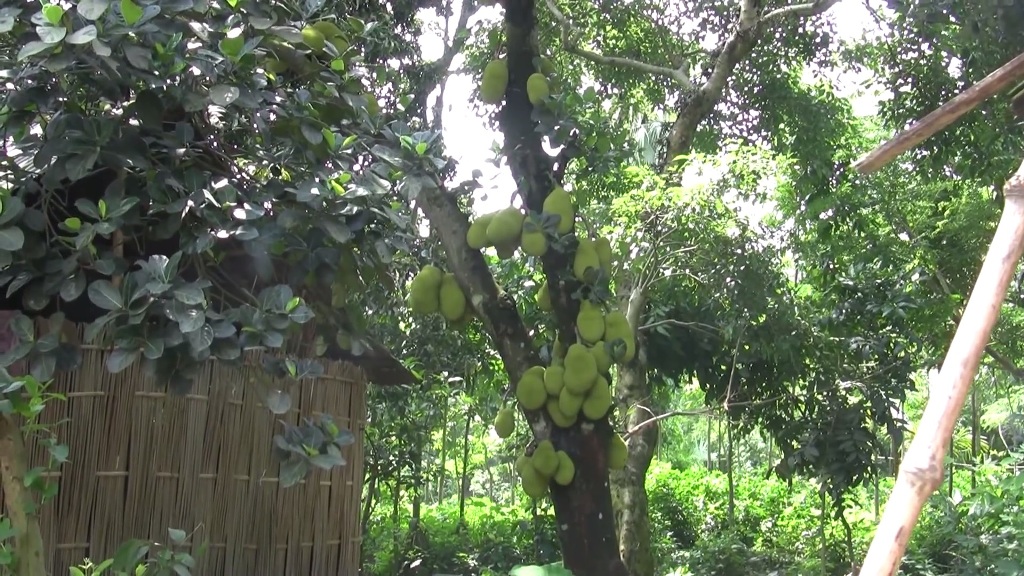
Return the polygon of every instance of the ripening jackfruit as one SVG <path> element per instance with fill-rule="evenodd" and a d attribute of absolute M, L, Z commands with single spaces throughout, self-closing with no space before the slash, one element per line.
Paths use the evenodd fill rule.
<path fill-rule="evenodd" d="M 539 62 L 539 72 L 546 76 L 553 75 L 556 71 L 555 65 L 550 59 L 545 56 L 541 56 L 538 58 Z"/>
<path fill-rule="evenodd" d="M 597 381 L 587 394 L 582 406 L 582 410 L 585 417 L 591 420 L 598 420 L 606 415 L 613 402 L 610 387 L 606 379 L 602 376 L 598 376 Z"/>
<path fill-rule="evenodd" d="M 536 298 L 536 302 L 539 308 L 543 311 L 551 311 L 552 309 L 548 285 L 545 281 L 539 288 Z"/>
<path fill-rule="evenodd" d="M 532 463 L 535 470 L 541 475 L 546 478 L 553 476 L 557 469 L 558 465 L 557 453 L 551 441 L 546 439 L 539 442 L 532 455 Z"/>
<path fill-rule="evenodd" d="M 441 283 L 439 297 L 439 305 L 440 311 L 443 317 L 450 322 L 455 322 L 463 318 L 466 312 L 467 306 L 467 301 L 465 296 L 452 273 L 448 273 L 444 275 Z"/>
<path fill-rule="evenodd" d="M 329 41 L 335 48 L 339 55 L 343 55 L 349 49 L 350 43 L 343 37 L 339 36 L 330 39 Z"/>
<path fill-rule="evenodd" d="M 515 422 L 513 410 L 507 407 L 503 407 L 498 412 L 494 421 L 494 429 L 499 438 L 508 438 L 514 431 Z"/>
<path fill-rule="evenodd" d="M 409 284 L 409 291 L 410 309 L 414 314 L 421 315 L 431 314 L 438 311 L 440 303 L 440 290 L 444 275 L 440 268 L 432 265 L 425 265 Z"/>
<path fill-rule="evenodd" d="M 587 347 L 579 343 L 570 345 L 564 358 L 564 371 L 563 380 L 565 388 L 574 393 L 581 395 L 586 393 L 594 383 L 598 375 L 595 360 Z"/>
<path fill-rule="evenodd" d="M 542 73 L 532 73 L 527 80 L 527 93 L 530 103 L 536 106 L 541 104 L 550 96 L 550 91 L 547 79 Z"/>
<path fill-rule="evenodd" d="M 582 300 L 579 313 L 577 317 L 577 329 L 581 338 L 587 342 L 595 342 L 599 340 L 603 337 L 605 330 L 604 314 L 600 307 L 587 300 Z"/>
<path fill-rule="evenodd" d="M 567 453 L 560 449 L 556 454 L 558 461 L 558 467 L 553 479 L 558 484 L 562 486 L 568 486 L 572 481 L 575 474 L 575 467 L 573 462 Z"/>
<path fill-rule="evenodd" d="M 547 240 L 543 232 L 539 229 L 528 231 L 524 229 L 521 236 L 521 247 L 523 252 L 528 255 L 536 257 L 542 257 L 546 252 L 548 248 Z"/>
<path fill-rule="evenodd" d="M 543 213 L 556 214 L 559 216 L 559 222 L 557 228 L 558 234 L 566 234 L 572 230 L 574 224 L 575 212 L 571 196 L 560 186 L 556 186 L 549 194 L 545 200 L 542 209 Z"/>
<path fill-rule="evenodd" d="M 562 389 L 564 384 L 563 382 L 564 368 L 563 366 L 550 366 L 545 369 L 544 376 L 544 382 L 546 391 L 549 396 L 558 396 Z"/>
<path fill-rule="evenodd" d="M 617 434 L 613 433 L 609 446 L 608 459 L 608 465 L 610 469 L 619 470 L 625 468 L 628 456 L 628 449 L 624 440 Z"/>
<path fill-rule="evenodd" d="M 509 77 L 508 67 L 506 61 L 502 59 L 497 59 L 491 61 L 485 66 L 482 77 L 480 89 L 481 100 L 488 104 L 499 104 L 505 96 Z"/>
<path fill-rule="evenodd" d="M 520 454 L 517 458 L 514 464 L 514 469 L 518 475 L 522 475 L 523 470 L 533 470 L 531 458 L 525 454 Z"/>
<path fill-rule="evenodd" d="M 586 238 L 580 238 L 578 247 L 574 258 L 573 267 L 574 276 L 579 280 L 583 282 L 586 278 L 586 272 L 588 268 L 600 269 L 600 262 L 596 250 L 592 241 Z"/>
<path fill-rule="evenodd" d="M 540 366 L 533 366 L 526 371 L 520 379 L 516 388 L 516 395 L 517 399 L 526 410 L 535 410 L 544 406 L 547 398 L 547 394 L 543 380 L 544 368 Z"/>
<path fill-rule="evenodd" d="M 604 341 L 597 341 L 591 348 L 591 353 L 594 357 L 597 368 L 599 374 L 607 374 L 612 364 L 612 360 L 608 353 L 607 348 Z"/>
<path fill-rule="evenodd" d="M 471 223 L 466 235 L 467 244 L 470 248 L 478 250 L 492 245 L 487 235 L 487 229 L 494 216 L 492 212 L 478 217 Z"/>
<path fill-rule="evenodd" d="M 323 50 L 326 40 L 325 35 L 313 26 L 306 26 L 301 30 L 302 42 L 315 51 L 319 51 Z"/>
<path fill-rule="evenodd" d="M 607 274 L 611 275 L 612 259 L 612 252 L 609 239 L 605 237 L 599 237 L 595 240 L 594 245 L 599 261 L 601 269 Z"/>
<path fill-rule="evenodd" d="M 549 398 L 546 403 L 546 407 L 553 423 L 557 426 L 563 428 L 568 428 L 575 424 L 577 420 L 577 415 L 567 415 L 561 411 L 558 398 Z"/>
<path fill-rule="evenodd" d="M 568 417 L 576 418 L 582 407 L 585 397 L 581 395 L 573 393 L 568 388 L 563 388 L 558 397 L 558 406 L 560 411 Z"/>
<path fill-rule="evenodd" d="M 624 313 L 617 310 L 608 313 L 605 318 L 605 329 L 604 340 L 609 343 L 614 342 L 617 338 L 621 338 L 625 343 L 625 351 L 621 358 L 615 358 L 616 361 L 622 363 L 628 363 L 634 358 L 635 352 L 635 340 L 633 332 Z"/>
<path fill-rule="evenodd" d="M 534 499 L 540 499 L 547 493 L 549 485 L 548 479 L 540 475 L 536 470 L 531 461 L 531 465 L 523 467 L 519 472 L 521 483 L 525 493 L 530 497 Z"/>
<path fill-rule="evenodd" d="M 524 217 L 523 213 L 516 207 L 510 206 L 495 213 L 488 224 L 486 232 L 487 237 L 491 244 L 498 246 L 502 246 L 516 244 L 521 236 Z"/>

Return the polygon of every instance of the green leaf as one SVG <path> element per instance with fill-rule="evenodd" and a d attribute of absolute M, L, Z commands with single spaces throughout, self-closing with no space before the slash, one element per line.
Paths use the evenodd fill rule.
<path fill-rule="evenodd" d="M 129 26 L 131 26 L 138 22 L 143 16 L 143 9 L 131 0 L 121 0 L 120 4 L 122 16 L 125 22 Z"/>
<path fill-rule="evenodd" d="M 245 40 L 240 34 L 236 34 L 233 36 L 229 36 L 222 39 L 218 44 L 221 53 L 231 59 L 237 59 L 244 48 L 245 44 Z"/>
<path fill-rule="evenodd" d="M 109 8 L 110 0 L 79 0 L 77 7 L 77 12 L 84 20 L 94 21 L 100 18 L 106 11 Z"/>
<path fill-rule="evenodd" d="M 41 41 L 48 44 L 57 44 L 63 41 L 67 35 L 67 29 L 59 26 L 39 26 L 36 29 Z"/>
<path fill-rule="evenodd" d="M 214 85 L 210 90 L 210 99 L 217 105 L 225 107 L 237 100 L 240 95 L 240 90 L 236 87 L 223 84 Z"/>
<path fill-rule="evenodd" d="M 205 295 L 202 289 L 194 285 L 187 285 L 175 289 L 173 293 L 175 299 L 184 304 L 191 306 L 196 306 L 204 304 L 206 301 Z"/>
<path fill-rule="evenodd" d="M 185 542 L 187 535 L 187 533 L 183 530 L 172 528 L 168 528 L 168 534 L 170 539 L 173 544 L 181 544 Z"/>
<path fill-rule="evenodd" d="M 43 6 L 42 13 L 45 19 L 52 25 L 57 26 L 60 22 L 64 14 L 64 10 L 61 6 L 54 4 L 48 4 Z"/>
<path fill-rule="evenodd" d="M 69 454 L 69 447 L 65 444 L 56 444 L 49 447 L 50 456 L 58 463 L 64 464 L 63 463 L 67 462 Z"/>
<path fill-rule="evenodd" d="M 31 41 L 24 44 L 19 50 L 17 57 L 17 61 L 22 61 L 48 50 L 52 49 L 56 45 L 52 44 L 48 44 L 42 41 Z"/>
<path fill-rule="evenodd" d="M 288 487 L 296 485 L 306 476 L 308 469 L 307 461 L 292 457 L 281 464 L 279 482 L 282 487 Z"/>
<path fill-rule="evenodd" d="M 107 359 L 106 364 L 108 371 L 115 374 L 122 371 L 134 363 L 141 356 L 141 351 L 137 349 L 127 349 L 118 347 L 111 351 Z"/>
<path fill-rule="evenodd" d="M 65 39 L 66 44 L 79 45 L 85 44 L 97 39 L 98 33 L 97 28 L 93 25 L 88 25 L 68 35 Z"/>
<path fill-rule="evenodd" d="M 276 415 L 281 415 L 286 413 L 290 410 L 292 403 L 291 396 L 286 392 L 279 390 L 270 390 L 265 398 L 265 402 L 269 410 Z"/>
<path fill-rule="evenodd" d="M 20 228 L 12 227 L 8 228 L 0 229 L 0 250 L 11 252 L 17 251 L 23 249 L 25 238 L 24 233 Z"/>
<path fill-rule="evenodd" d="M 88 289 L 88 295 L 90 300 L 97 306 L 105 310 L 112 311 L 122 310 L 124 306 L 123 300 L 119 291 L 108 280 L 100 279 L 89 284 Z"/>

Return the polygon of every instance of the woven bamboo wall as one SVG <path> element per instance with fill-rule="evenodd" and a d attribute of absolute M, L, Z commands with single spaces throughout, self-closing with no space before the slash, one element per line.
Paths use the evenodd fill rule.
<path fill-rule="evenodd" d="M 113 376 L 104 368 L 105 351 L 84 350 L 81 370 L 57 378 L 50 390 L 67 395 L 67 402 L 51 401 L 41 418 L 70 449 L 70 460 L 59 472 L 59 495 L 43 509 L 41 521 L 51 575 L 62 575 L 87 556 L 96 560 L 110 557 L 124 540 L 138 538 L 167 542 L 167 528 L 178 528 L 190 533 L 191 554 L 197 555 L 204 541 L 208 547 L 197 559 L 196 576 L 217 575 L 272 576 L 356 575 L 359 567 L 359 516 L 363 469 L 363 431 L 365 424 L 365 381 L 361 370 L 346 363 L 325 363 L 325 377 L 290 385 L 294 409 L 285 416 L 275 416 L 261 404 L 261 395 L 245 385 L 261 368 L 235 368 L 209 361 L 188 397 L 170 396 L 158 389 L 137 365 Z M 349 464 L 331 472 L 315 471 L 303 484 L 282 490 L 277 483 L 278 466 L 272 452 L 272 436 L 281 430 L 280 418 L 296 424 L 300 417 L 320 413 L 330 414 L 338 425 L 351 429 L 357 441 L 342 450 Z M 30 440 L 33 465 L 45 464 L 45 448 Z M 251 354 L 246 363 L 258 365 L 258 355 Z"/>

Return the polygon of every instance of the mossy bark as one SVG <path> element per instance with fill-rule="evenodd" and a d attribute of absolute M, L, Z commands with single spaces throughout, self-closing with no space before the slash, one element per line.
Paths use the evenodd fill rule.
<path fill-rule="evenodd" d="M 20 576 L 45 576 L 44 548 L 37 512 L 37 504 L 32 496 L 31 489 L 25 486 L 25 479 L 28 469 L 28 453 L 24 444 L 20 428 L 9 416 L 3 414 L 0 418 L 0 480 L 4 493 L 7 514 L 11 521 L 15 534 L 15 552 L 17 560 L 16 574 Z"/>

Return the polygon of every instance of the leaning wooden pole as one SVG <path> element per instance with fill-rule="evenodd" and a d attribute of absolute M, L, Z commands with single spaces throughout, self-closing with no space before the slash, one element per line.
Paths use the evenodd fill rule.
<path fill-rule="evenodd" d="M 890 496 L 860 572 L 860 576 L 889 576 L 896 573 L 915 525 L 927 500 L 942 484 L 944 471 L 943 460 L 949 449 L 950 439 L 995 324 L 1017 265 L 1024 250 L 1024 162 L 1004 188 L 1005 203 L 1002 215 L 963 315 L 938 375 L 930 385 L 930 396 L 917 430 L 900 466 L 895 486 Z"/>

